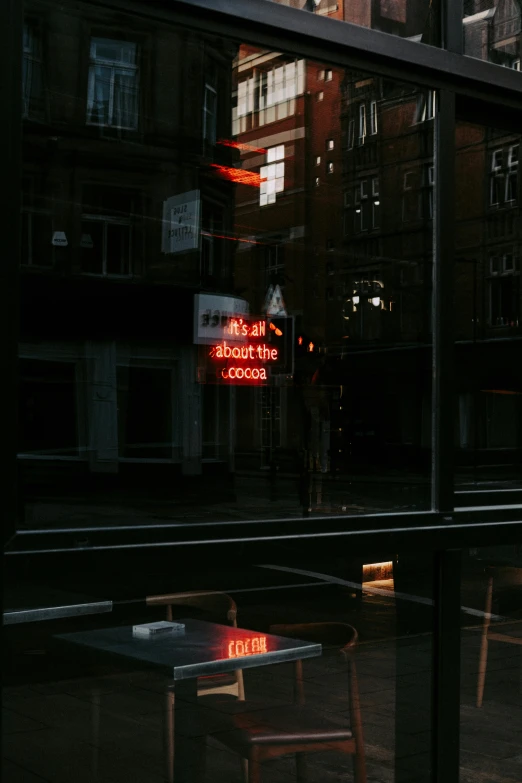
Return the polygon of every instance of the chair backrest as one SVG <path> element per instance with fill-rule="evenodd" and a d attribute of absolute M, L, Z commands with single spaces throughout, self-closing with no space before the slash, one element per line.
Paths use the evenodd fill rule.
<path fill-rule="evenodd" d="M 356 674 L 352 656 L 357 646 L 358 640 L 358 634 L 355 628 L 349 624 L 337 622 L 325 622 L 321 623 L 291 624 L 280 624 L 270 626 L 269 633 L 280 636 L 298 639 L 305 641 L 320 643 L 323 647 L 335 649 L 349 662 L 349 689 L 351 705 L 352 701 L 359 702 Z M 295 689 L 294 693 L 296 703 L 305 704 L 305 695 L 303 671 L 303 662 L 299 659 L 295 664 Z"/>
<path fill-rule="evenodd" d="M 228 595 L 222 592 L 206 591 L 193 591 L 187 592 L 148 596 L 146 600 L 146 606 L 167 606 L 167 620 L 172 621 L 172 606 L 196 610 L 197 613 L 205 613 L 220 621 L 235 627 L 237 626 L 237 606 L 234 600 Z"/>

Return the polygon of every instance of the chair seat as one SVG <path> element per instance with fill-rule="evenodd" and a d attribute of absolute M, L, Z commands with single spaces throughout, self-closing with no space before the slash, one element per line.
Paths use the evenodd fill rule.
<path fill-rule="evenodd" d="M 322 713 L 309 707 L 302 707 L 297 705 L 265 707 L 261 704 L 252 702 L 237 702 L 221 714 L 214 732 L 216 739 L 232 747 L 260 745 L 272 745 L 305 744 L 348 741 L 352 739 L 352 731 L 344 726 L 338 726 L 324 717 Z"/>

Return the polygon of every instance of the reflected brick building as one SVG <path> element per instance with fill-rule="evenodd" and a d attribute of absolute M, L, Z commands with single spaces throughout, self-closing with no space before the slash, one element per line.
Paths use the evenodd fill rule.
<path fill-rule="evenodd" d="M 53 467 L 62 491 L 67 483 L 92 474 L 111 474 L 110 486 L 132 480 L 138 462 L 157 474 L 201 473 L 205 459 L 228 464 L 232 447 L 228 391 L 196 385 L 197 350 L 193 343 L 193 301 L 195 291 L 231 292 L 234 244 L 226 240 L 233 223 L 233 184 L 215 175 L 216 167 L 232 165 L 235 151 L 215 143 L 230 136 L 233 46 L 199 35 L 179 34 L 133 16 L 122 16 L 116 29 L 112 12 L 80 2 L 74 16 L 50 2 L 28 2 L 24 30 L 23 89 L 24 129 L 24 164 L 22 234 L 20 374 L 21 463 L 28 483 L 42 487 L 48 482 L 47 467 Z"/>

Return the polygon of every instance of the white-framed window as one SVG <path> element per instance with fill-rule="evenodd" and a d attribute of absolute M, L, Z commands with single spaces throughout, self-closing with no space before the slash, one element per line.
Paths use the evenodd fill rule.
<path fill-rule="evenodd" d="M 325 81 L 331 81 L 333 77 L 333 74 L 331 69 L 327 69 L 325 72 L 325 77 L 324 75 Z"/>
<path fill-rule="evenodd" d="M 327 140 L 326 145 L 326 149 L 329 150 L 333 150 L 335 145 L 334 141 L 335 140 L 331 138 Z"/>
<path fill-rule="evenodd" d="M 318 69 L 317 76 L 318 80 L 323 81 L 325 80 L 325 71 L 324 69 L 320 69 L 319 71 Z"/>
<path fill-rule="evenodd" d="M 267 149 L 267 165 L 261 167 L 260 172 L 261 181 L 260 186 L 260 206 L 266 206 L 275 203 L 276 199 L 276 194 L 284 191 L 284 182 L 285 166 L 284 161 L 285 153 L 285 149 L 284 145 L 279 145 Z"/>
<path fill-rule="evenodd" d="M 41 116 L 44 110 L 44 93 L 41 37 L 37 26 L 30 22 L 26 21 L 23 26 L 23 49 L 22 72 L 22 109 L 24 117 Z"/>
<path fill-rule="evenodd" d="M 317 177 L 315 179 L 315 187 L 319 187 L 320 185 L 320 179 L 321 178 Z"/>
<path fill-rule="evenodd" d="M 217 91 L 214 84 L 207 81 L 204 87 L 203 116 L 203 139 L 207 142 L 212 145 L 216 144 L 217 128 Z"/>
<path fill-rule="evenodd" d="M 511 68 L 515 70 L 520 71 L 521 69 L 521 60 L 519 59 L 515 59 L 512 63 Z"/>
<path fill-rule="evenodd" d="M 355 188 L 355 221 L 354 226 L 356 232 L 368 231 L 371 226 L 371 219 L 372 209 L 369 198 L 369 182 L 367 178 L 359 180 Z"/>
<path fill-rule="evenodd" d="M 91 38 L 87 104 L 87 123 L 95 125 L 124 129 L 135 130 L 138 126 L 138 66 L 137 61 L 138 53 L 136 43 L 103 38 Z"/>
<path fill-rule="evenodd" d="M 319 166 L 321 163 L 321 156 L 316 156 L 315 163 L 316 166 Z"/>
<path fill-rule="evenodd" d="M 403 176 L 403 190 L 405 191 L 413 189 L 414 179 L 414 171 L 406 171 Z"/>
<path fill-rule="evenodd" d="M 422 92 L 417 96 L 417 101 L 415 115 L 415 123 L 421 123 L 432 119 L 435 117 L 436 109 L 436 93 L 433 89 L 428 91 Z"/>
<path fill-rule="evenodd" d="M 83 193 L 80 243 L 80 252 L 81 270 L 84 274 L 107 277 L 127 277 L 131 275 L 132 241 L 132 232 L 133 195 L 120 189 L 85 185 Z"/>
<path fill-rule="evenodd" d="M 514 206 L 518 199 L 518 178 L 519 144 L 497 149 L 491 152 L 491 166 L 489 196 L 489 205 L 493 207 L 510 206 Z"/>
<path fill-rule="evenodd" d="M 332 161 L 328 161 L 327 164 L 327 173 L 330 174 L 334 173 L 334 164 Z"/>
<path fill-rule="evenodd" d="M 371 101 L 370 106 L 370 134 L 373 135 L 377 134 L 378 130 L 377 101 Z"/>
<path fill-rule="evenodd" d="M 375 229 L 380 227 L 381 217 L 380 190 L 380 186 L 379 177 L 372 177 L 371 181 L 372 201 L 372 228 Z"/>
<path fill-rule="evenodd" d="M 365 140 L 367 134 L 366 117 L 366 107 L 363 103 L 359 105 L 359 129 L 358 136 L 359 144 L 363 144 Z"/>
<path fill-rule="evenodd" d="M 323 101 L 324 97 L 324 93 L 323 91 L 319 91 L 316 96 L 317 103 Z"/>
<path fill-rule="evenodd" d="M 274 241 L 265 246 L 265 274 L 264 287 L 267 288 L 270 284 L 274 285 L 278 284 L 282 288 L 284 287 L 285 253 L 285 245 L 281 242 Z"/>

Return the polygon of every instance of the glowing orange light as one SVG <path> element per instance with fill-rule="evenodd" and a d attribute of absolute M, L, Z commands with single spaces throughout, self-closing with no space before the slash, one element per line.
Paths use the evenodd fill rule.
<path fill-rule="evenodd" d="M 249 152 L 254 152 L 260 154 L 266 154 L 266 149 L 262 148 L 258 148 L 247 144 L 235 141 L 229 140 L 221 140 L 217 142 L 220 145 L 238 149 L 242 151 Z"/>
<path fill-rule="evenodd" d="M 210 357 L 216 359 L 256 360 L 265 361 L 276 361 L 278 357 L 278 349 L 263 344 L 231 346 L 224 341 L 212 347 L 209 353 Z"/>
<path fill-rule="evenodd" d="M 270 323 L 270 329 L 274 331 L 275 331 L 276 336 L 282 336 L 283 332 L 278 328 L 271 322 Z"/>
<path fill-rule="evenodd" d="M 217 164 L 211 164 L 210 167 L 216 175 L 226 180 L 254 187 L 260 187 L 261 179 L 259 174 L 254 172 L 244 170 L 231 167 L 222 166 Z"/>
<path fill-rule="evenodd" d="M 299 336 L 298 339 L 298 345 L 300 345 L 300 347 L 303 343 L 303 337 Z"/>
<path fill-rule="evenodd" d="M 308 350 L 309 352 L 313 352 L 314 350 L 314 346 L 313 342 L 310 342 L 308 346 Z"/>
<path fill-rule="evenodd" d="M 239 319 L 231 319 L 229 325 L 225 328 L 225 332 L 231 335 L 255 338 L 264 337 L 266 333 L 266 322 L 261 320 L 259 321 L 249 322 L 241 318 Z"/>
<path fill-rule="evenodd" d="M 249 655 L 262 654 L 267 653 L 266 636 L 260 636 L 258 637 L 239 639 L 231 641 L 228 646 L 228 658 L 244 657 Z"/>

